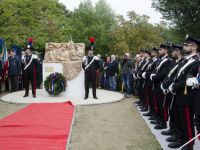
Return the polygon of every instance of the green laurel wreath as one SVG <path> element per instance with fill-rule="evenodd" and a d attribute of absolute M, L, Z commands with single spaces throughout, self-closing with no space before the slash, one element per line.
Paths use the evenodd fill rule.
<path fill-rule="evenodd" d="M 56 72 L 51 74 L 47 77 L 46 76 L 46 80 L 44 82 L 44 86 L 46 91 L 52 96 L 56 96 L 58 95 L 62 92 L 66 90 L 66 81 L 65 77 L 60 73 Z"/>

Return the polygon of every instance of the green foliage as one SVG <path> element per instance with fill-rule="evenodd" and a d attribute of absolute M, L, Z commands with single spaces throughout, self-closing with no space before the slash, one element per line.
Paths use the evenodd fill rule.
<path fill-rule="evenodd" d="M 58 72 L 54 73 L 53 73 L 48 76 L 44 82 L 44 86 L 46 91 L 52 96 L 56 96 L 60 94 L 61 92 L 65 91 L 66 87 L 66 80 L 64 76 L 60 73 L 56 73 Z"/>
<path fill-rule="evenodd" d="M 109 52 L 108 49 L 109 43 L 111 39 L 110 35 L 109 34 L 111 31 L 113 26 L 116 24 L 115 15 L 111 8 L 106 2 L 105 0 L 100 0 L 96 3 L 95 8 L 92 4 L 90 0 L 86 0 L 80 4 L 78 9 L 74 10 L 74 11 L 71 16 L 69 23 L 70 29 L 71 27 L 70 34 L 72 35 L 73 41 L 78 42 L 83 42 L 87 44 L 88 44 L 88 41 L 89 37 L 94 36 L 96 39 L 96 45 L 97 53 L 99 53 L 104 54 Z"/>
<path fill-rule="evenodd" d="M 122 55 L 126 52 L 131 52 L 129 53 L 135 54 L 141 47 L 146 48 L 151 48 L 154 46 L 158 46 L 161 41 L 165 40 L 161 37 L 160 32 L 161 27 L 153 25 L 148 22 L 149 17 L 145 15 L 142 16 L 138 15 L 133 11 L 130 12 L 128 12 L 128 20 L 125 20 L 122 16 L 118 16 L 118 26 L 115 27 L 115 30 L 112 31 L 111 36 L 113 39 L 113 43 L 112 43 L 110 48 L 113 52 L 119 54 L 117 55 Z"/>
<path fill-rule="evenodd" d="M 10 46 L 16 43 L 24 47 L 25 43 L 30 36 L 34 37 L 34 45 L 36 49 L 44 49 L 45 43 L 50 41 L 55 42 L 60 42 L 67 41 L 67 35 L 65 35 L 65 31 L 67 30 L 66 25 L 68 18 L 69 13 L 63 4 L 58 3 L 58 0 L 20 0 L 2 0 L 0 6 L 0 18 L 2 18 L 0 21 L 0 34 L 6 41 L 9 47 Z"/>
<path fill-rule="evenodd" d="M 169 29 L 160 25 L 153 25 L 149 23 L 149 17 L 145 15 L 140 16 L 133 11 L 128 12 L 128 18 L 127 20 L 122 17 L 115 14 L 111 7 L 107 4 L 106 0 L 100 0 L 93 6 L 91 0 L 86 0 L 81 2 L 78 8 L 71 12 L 67 10 L 67 8 L 56 0 L 0 0 L 0 36 L 5 39 L 8 46 L 17 45 L 24 47 L 28 37 L 33 37 L 34 41 L 33 46 L 38 51 L 44 51 L 46 42 L 67 42 L 71 39 L 75 42 L 82 42 L 88 44 L 89 37 L 94 36 L 96 40 L 96 53 L 105 54 L 116 54 L 121 56 L 126 52 L 136 53 L 138 49 L 142 47 L 147 48 L 151 48 L 152 46 L 156 46 L 161 42 L 167 40 L 174 40 L 179 41 L 178 37 L 174 36 L 173 29 Z"/>
<path fill-rule="evenodd" d="M 198 37 L 200 36 L 200 32 L 199 28 L 200 22 L 200 14 L 199 16 L 200 10 L 200 1 L 198 0 L 153 0 L 153 7 L 155 8 L 162 13 L 163 17 L 171 22 L 176 29 L 175 34 L 178 34 L 179 37 L 183 39 L 183 36 L 188 33 L 194 35 Z"/>

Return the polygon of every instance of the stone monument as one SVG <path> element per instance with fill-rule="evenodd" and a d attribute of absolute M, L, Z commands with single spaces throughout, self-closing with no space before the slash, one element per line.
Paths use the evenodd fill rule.
<path fill-rule="evenodd" d="M 65 77 L 67 81 L 67 87 L 66 92 L 62 93 L 62 96 L 75 97 L 83 97 L 84 93 L 84 72 L 82 69 L 82 58 L 84 57 L 85 51 L 85 44 L 83 43 L 75 43 L 71 41 L 67 43 L 46 43 L 45 52 L 45 54 L 43 66 L 43 81 L 45 80 L 48 75 L 54 72 L 58 72 L 62 73 Z"/>

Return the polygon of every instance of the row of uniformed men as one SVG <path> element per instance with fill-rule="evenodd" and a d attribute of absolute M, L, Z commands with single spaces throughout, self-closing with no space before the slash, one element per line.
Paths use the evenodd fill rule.
<path fill-rule="evenodd" d="M 173 148 L 178 148 L 192 139 L 195 135 L 194 119 L 196 124 L 198 133 L 200 130 L 200 94 L 199 85 L 200 61 L 198 55 L 198 51 L 200 47 L 200 41 L 187 35 L 184 43 L 182 46 L 173 44 L 168 45 L 166 44 L 160 44 L 160 48 L 154 48 L 150 51 L 148 50 L 140 49 L 140 53 L 136 56 L 136 60 L 135 69 L 133 73 L 135 81 L 135 88 L 140 99 L 136 103 L 140 108 L 141 112 L 147 112 L 142 115 L 148 116 L 151 123 L 155 125 L 154 128 L 158 130 L 167 129 L 167 122 L 169 119 L 169 129 L 161 132 L 161 134 L 171 136 L 166 139 L 167 142 L 169 142 L 168 147 Z M 183 150 L 193 150 L 194 141 L 193 141 L 188 144 L 181 149 Z M 169 54 L 171 51 L 171 56 Z"/>

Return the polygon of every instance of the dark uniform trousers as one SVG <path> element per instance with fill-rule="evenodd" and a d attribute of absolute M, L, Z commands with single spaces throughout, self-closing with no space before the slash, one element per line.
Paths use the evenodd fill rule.
<path fill-rule="evenodd" d="M 169 107 L 170 122 L 169 123 L 170 129 L 171 129 L 173 130 L 175 135 L 180 139 L 180 135 L 181 135 L 180 131 L 181 125 L 179 119 L 178 105 L 176 101 L 176 96 L 174 96 L 174 99 L 171 110 Z"/>
<path fill-rule="evenodd" d="M 11 87 L 11 92 L 14 92 L 18 90 L 19 88 L 19 81 L 18 76 L 9 76 Z"/>
<path fill-rule="evenodd" d="M 157 95 L 155 85 L 153 82 L 152 85 L 151 89 L 149 89 L 149 91 L 150 99 L 149 97 L 150 103 L 150 111 L 152 111 L 156 117 L 157 115 L 158 117 L 158 108 Z"/>
<path fill-rule="evenodd" d="M 181 141 L 183 142 L 182 144 L 186 143 L 187 142 L 193 138 L 195 134 L 194 129 L 194 124 L 193 120 L 194 114 L 193 108 L 190 106 L 183 106 L 179 105 L 178 108 L 178 116 L 179 116 L 178 118 L 181 123 L 180 129 L 180 133 L 184 133 L 185 134 L 181 135 Z M 194 142 L 191 142 L 190 145 L 193 146 L 194 144 Z M 185 114 L 185 116 L 183 117 L 179 117 L 182 115 Z M 186 135 L 188 136 L 185 136 Z"/>
<path fill-rule="evenodd" d="M 158 120 L 162 122 L 164 122 L 164 113 L 163 108 L 164 96 L 163 92 L 160 87 L 161 84 L 159 83 L 154 83 L 155 92 L 156 96 L 157 109 L 158 113 L 157 116 L 158 114 Z"/>
<path fill-rule="evenodd" d="M 91 81 L 92 87 L 93 97 L 96 97 L 96 71 L 85 71 L 85 97 L 88 97 L 89 93 L 89 89 L 90 83 Z"/>
<path fill-rule="evenodd" d="M 36 73 L 35 69 L 31 70 L 26 70 L 24 71 L 25 83 L 25 88 L 26 92 L 25 95 L 28 95 L 29 93 L 29 80 L 31 82 L 32 88 L 32 94 L 35 95 L 36 95 Z"/>
<path fill-rule="evenodd" d="M 194 107 L 195 109 L 195 117 L 196 125 L 198 133 L 200 133 L 200 89 L 195 97 Z"/>
<path fill-rule="evenodd" d="M 194 108 L 192 104 L 193 104 L 192 100 L 190 97 L 191 101 L 191 105 L 183 105 L 179 103 L 178 103 L 177 107 L 178 113 L 178 118 L 177 116 L 178 122 L 181 124 L 178 126 L 179 130 L 178 133 L 180 134 L 178 135 L 181 139 L 182 143 L 183 144 L 187 142 L 192 139 L 195 135 L 194 124 Z M 187 94 L 186 96 L 184 93 L 184 91 L 179 92 L 181 93 L 177 93 L 176 98 L 177 100 L 186 99 L 184 98 L 188 99 L 189 98 Z M 194 141 L 189 144 L 191 146 L 193 146 L 194 145 Z"/>
<path fill-rule="evenodd" d="M 151 95 L 152 92 L 151 81 L 146 79 L 144 82 L 144 87 L 145 93 L 144 91 L 145 95 L 145 106 L 149 108 L 150 113 L 153 113 L 152 108 L 152 93 Z"/>
<path fill-rule="evenodd" d="M 200 133 L 200 114 L 195 114 L 196 118 L 196 124 L 198 133 Z"/>
<path fill-rule="evenodd" d="M 144 80 L 143 79 L 139 79 L 138 82 L 138 86 L 137 91 L 138 89 L 138 94 L 139 98 L 143 105 L 144 103 L 145 105 L 145 89 L 143 88 L 144 82 Z"/>
<path fill-rule="evenodd" d="M 176 113 L 177 109 L 177 103 L 175 103 L 174 99 L 175 101 L 175 95 L 173 95 L 170 93 L 167 94 L 167 95 L 165 107 L 167 107 L 167 112 L 165 111 L 164 113 L 170 112 L 169 113 L 169 120 L 170 118 L 169 123 L 169 125 L 170 129 L 175 130 L 175 118 L 177 118 L 177 111 Z M 171 104 L 172 103 L 174 104 Z M 168 121 L 168 118 L 167 119 Z"/>

